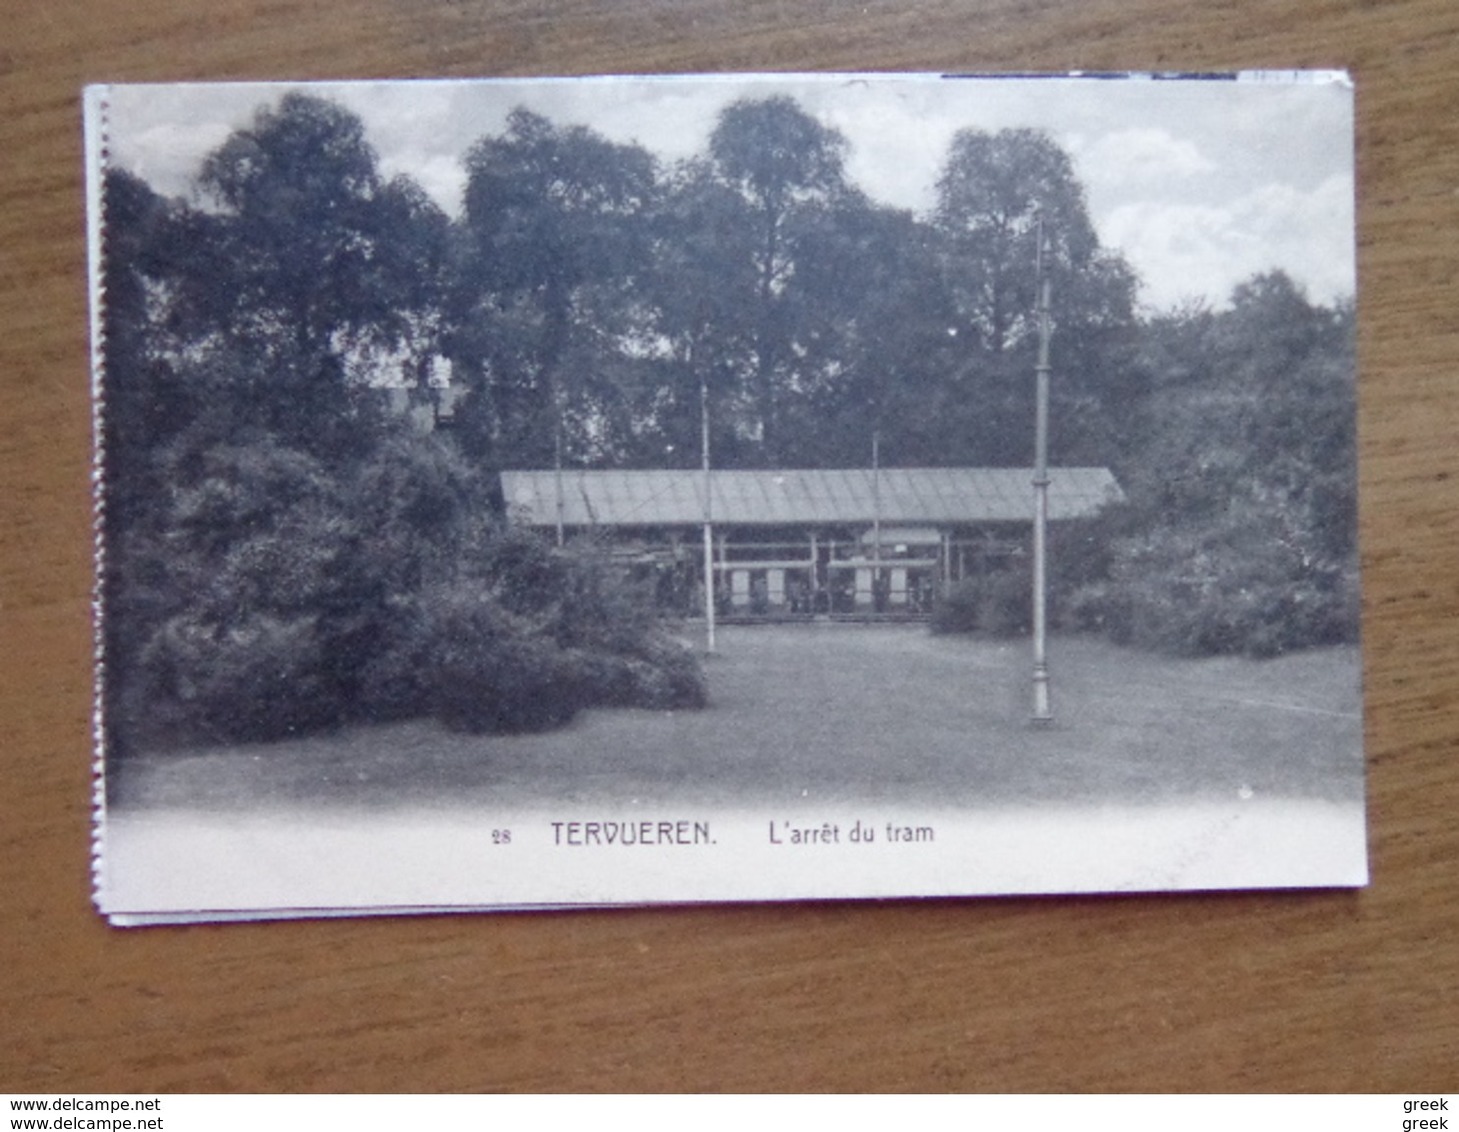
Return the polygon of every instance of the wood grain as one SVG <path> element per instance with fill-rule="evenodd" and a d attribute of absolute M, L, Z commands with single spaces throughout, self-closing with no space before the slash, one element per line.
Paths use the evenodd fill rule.
<path fill-rule="evenodd" d="M 0 856 L 0 1091 L 691 1089 L 1228 1090 L 1433 1091 L 1452 1087 L 1459 1056 L 1459 772 L 1459 468 L 1459 301 L 1459 10 L 1448 0 L 1170 3 L 1165 0 L 802 0 L 335 0 L 228 0 L 201 6 L 178 0 L 24 0 L 9 7 L 0 52 Z M 88 902 L 89 529 L 87 360 L 78 91 L 85 81 L 520 74 L 755 69 L 1052 69 L 1350 67 L 1359 83 L 1362 534 L 1364 540 L 1366 693 L 1374 883 L 1361 893 L 907 902 L 403 919 L 118 931 L 95 917 Z"/>

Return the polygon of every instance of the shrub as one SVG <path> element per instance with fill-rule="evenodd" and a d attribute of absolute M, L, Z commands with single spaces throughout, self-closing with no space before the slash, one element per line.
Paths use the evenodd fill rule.
<path fill-rule="evenodd" d="M 635 706 L 658 709 L 701 708 L 708 703 L 707 687 L 701 664 L 689 648 L 656 632 L 646 639 L 628 663 L 635 679 L 633 702 Z"/>
<path fill-rule="evenodd" d="M 564 651 L 574 673 L 574 682 L 585 706 L 608 707 L 633 707 L 638 701 L 638 680 L 631 660 L 627 657 L 601 651 L 570 649 Z"/>
<path fill-rule="evenodd" d="M 1355 568 L 1319 562 L 1283 534 L 1279 517 L 1258 516 L 1247 521 L 1187 529 L 1156 530 L 1123 540 L 1116 547 L 1110 581 L 1081 589 L 1074 605 L 1080 616 L 1105 629 L 1118 643 L 1128 643 L 1183 655 L 1240 654 L 1264 658 L 1299 648 L 1356 640 L 1358 606 Z"/>
<path fill-rule="evenodd" d="M 315 617 L 285 617 L 258 611 L 226 627 L 187 613 L 168 619 L 141 649 L 140 661 L 146 707 L 137 720 L 142 730 L 159 739 L 203 737 L 226 741 L 272 740 L 337 722 L 345 707 L 333 694 L 325 675 L 324 647 Z"/>
<path fill-rule="evenodd" d="M 934 633 L 982 631 L 1001 638 L 1030 632 L 1032 620 L 1032 582 L 1029 570 L 1024 566 L 1014 566 L 965 578 L 949 587 L 934 605 L 931 624 Z"/>
<path fill-rule="evenodd" d="M 707 704 L 707 690 L 701 666 L 688 648 L 665 638 L 658 638 L 637 655 L 622 655 L 598 651 L 570 650 L 582 707 L 637 707 L 653 709 L 699 708 Z"/>
<path fill-rule="evenodd" d="M 1132 637 L 1131 627 L 1133 615 L 1129 596 L 1124 590 L 1105 579 L 1081 585 L 1063 597 L 1058 604 L 1056 622 L 1061 628 L 1073 631 L 1103 633 L 1117 644 L 1130 644 Z"/>
<path fill-rule="evenodd" d="M 540 730 L 568 722 L 579 705 L 578 673 L 569 655 L 473 586 L 457 586 L 434 595 L 428 609 L 429 650 L 424 674 L 433 713 L 450 728 L 476 732 Z"/>
<path fill-rule="evenodd" d="M 659 632 L 659 620 L 654 608 L 651 586 L 616 568 L 592 549 L 564 552 L 571 564 L 560 584 L 559 597 L 555 610 L 555 634 L 563 645 L 626 655 L 640 651 Z"/>
<path fill-rule="evenodd" d="M 950 633 L 971 632 L 978 628 L 978 619 L 981 588 L 977 578 L 965 578 L 946 587 L 938 596 L 933 607 L 930 625 L 933 633 Z"/>
<path fill-rule="evenodd" d="M 1031 630 L 1033 616 L 1032 577 L 1029 569 L 1016 567 L 989 573 L 983 580 L 979 611 L 982 629 L 995 636 L 1006 637 L 1028 634 Z"/>
<path fill-rule="evenodd" d="M 108 565 L 107 715 L 113 750 L 184 743 L 268 740 L 354 721 L 384 721 L 434 714 L 451 726 L 476 731 L 532 730 L 566 723 L 581 705 L 691 706 L 705 700 L 696 658 L 664 637 L 647 596 L 601 556 L 553 547 L 531 532 L 494 525 L 484 517 L 477 483 L 451 452 L 430 439 L 392 432 L 358 465 L 338 469 L 271 440 L 211 447 L 180 442 L 166 455 L 178 487 L 147 522 L 118 533 Z"/>
<path fill-rule="evenodd" d="M 418 637 L 403 648 L 402 657 L 416 657 L 426 704 L 446 725 L 470 731 L 535 730 L 567 723 L 579 708 L 589 706 L 700 707 L 708 700 L 702 670 L 694 653 L 665 635 L 656 622 L 618 588 L 597 560 L 530 545 L 519 532 L 503 532 L 487 567 L 503 572 L 438 588 L 423 600 Z M 402 661 L 379 670 L 408 687 Z"/>
<path fill-rule="evenodd" d="M 358 672 L 357 714 L 359 718 L 375 722 L 395 721 L 430 714 L 427 664 L 430 643 L 422 609 L 421 594 L 394 597 L 387 602 L 377 623 L 373 646 Z"/>
<path fill-rule="evenodd" d="M 583 706 L 700 707 L 708 700 L 702 672 L 695 655 L 666 636 L 654 611 L 652 587 L 620 570 L 592 547 L 551 548 L 537 535 L 510 528 L 495 533 L 492 548 L 484 558 L 492 589 L 506 608 L 533 621 L 539 631 L 570 655 L 578 695 Z"/>

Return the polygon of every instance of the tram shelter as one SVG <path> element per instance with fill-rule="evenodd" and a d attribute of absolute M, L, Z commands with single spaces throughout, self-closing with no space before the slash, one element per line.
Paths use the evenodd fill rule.
<path fill-rule="evenodd" d="M 510 521 L 564 532 L 565 537 L 593 536 L 625 565 L 653 576 L 661 603 L 691 612 L 702 608 L 704 575 L 701 535 L 707 520 L 713 531 L 713 586 L 718 611 L 725 616 L 918 615 L 927 611 L 938 588 L 1026 553 L 1033 512 L 1032 469 L 957 467 L 751 470 L 630 470 L 505 471 L 500 476 Z M 1049 468 L 1049 519 L 1053 522 L 1092 516 L 1122 495 L 1112 472 L 1102 467 Z"/>

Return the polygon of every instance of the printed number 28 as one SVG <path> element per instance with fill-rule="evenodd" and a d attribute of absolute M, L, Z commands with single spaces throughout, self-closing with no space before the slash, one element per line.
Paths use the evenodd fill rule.
<path fill-rule="evenodd" d="M 504 845 L 511 843 L 511 831 L 508 829 L 495 829 L 491 831 L 492 843 L 496 845 Z"/>

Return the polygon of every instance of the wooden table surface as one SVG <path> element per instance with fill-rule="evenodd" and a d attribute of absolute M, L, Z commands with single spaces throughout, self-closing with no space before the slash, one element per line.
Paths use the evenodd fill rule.
<path fill-rule="evenodd" d="M 1459 461 L 1459 7 L 1450 0 L 1205 0 L 535 0 L 221 0 L 11 0 L 0 38 L 0 842 L 0 1092 L 303 1090 L 1199 1090 L 1452 1091 L 1459 1082 Z M 634 71 L 1216 69 L 1235 67 L 1349 67 L 1358 81 L 1362 532 L 1373 885 L 1360 892 L 756 906 L 115 930 L 95 916 L 88 901 L 89 425 L 79 94 L 84 81 L 511 75 Z"/>

